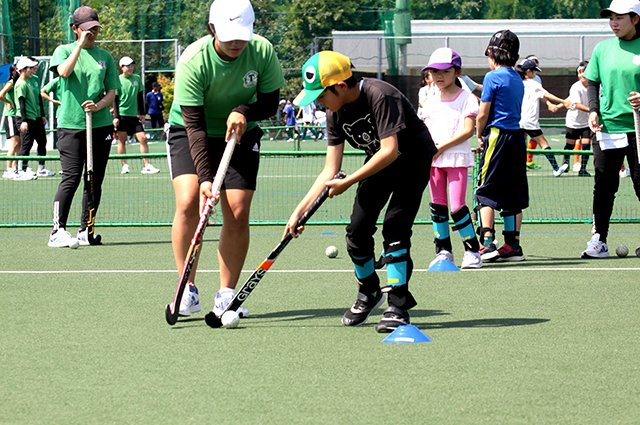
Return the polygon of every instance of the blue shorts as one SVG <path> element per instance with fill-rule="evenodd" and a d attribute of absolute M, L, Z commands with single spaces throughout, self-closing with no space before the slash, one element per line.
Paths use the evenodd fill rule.
<path fill-rule="evenodd" d="M 526 168 L 526 148 L 523 130 L 504 130 L 492 127 L 488 136 L 484 138 L 484 150 L 480 160 L 476 193 L 476 197 L 479 204 L 498 210 L 504 210 L 518 212 L 529 206 L 529 198 Z"/>

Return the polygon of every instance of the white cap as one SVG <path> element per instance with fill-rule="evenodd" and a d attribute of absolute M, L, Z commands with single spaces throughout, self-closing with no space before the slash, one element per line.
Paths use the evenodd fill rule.
<path fill-rule="evenodd" d="M 249 0 L 214 0 L 210 9 L 209 21 L 214 27 L 216 35 L 219 41 L 226 42 L 234 40 L 251 41 L 253 33 L 253 26 L 255 19 L 254 10 Z"/>
<path fill-rule="evenodd" d="M 127 56 L 125 56 L 120 59 L 119 64 L 120 67 L 129 65 L 135 63 L 135 61 L 131 58 Z"/>
<path fill-rule="evenodd" d="M 604 9 L 600 12 L 601 17 L 608 17 L 612 13 L 620 15 L 627 14 L 632 12 L 640 16 L 640 1 L 636 0 L 613 0 L 608 8 Z"/>
<path fill-rule="evenodd" d="M 18 61 L 16 65 L 16 71 L 20 72 L 23 69 L 29 67 L 33 67 L 37 65 L 38 65 L 38 61 L 36 61 L 32 60 L 27 57 L 21 57 Z"/>

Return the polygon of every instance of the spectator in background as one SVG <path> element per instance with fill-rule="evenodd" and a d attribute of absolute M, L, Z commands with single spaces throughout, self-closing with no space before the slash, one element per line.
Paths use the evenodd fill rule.
<path fill-rule="evenodd" d="M 295 141 L 294 140 L 296 122 L 295 109 L 292 103 L 293 99 L 289 97 L 283 111 L 284 115 L 285 125 L 289 127 L 287 131 L 289 139 L 286 141 L 291 142 Z"/>
<path fill-rule="evenodd" d="M 300 118 L 300 115 L 302 115 L 302 126 L 309 126 L 313 125 L 314 116 L 316 108 L 315 104 L 312 103 L 306 106 L 299 109 L 297 114 L 296 119 Z M 305 139 L 307 132 L 307 128 L 303 127 L 300 131 L 301 135 L 301 140 Z M 310 129 L 313 139 L 317 136 L 316 129 Z"/>
<path fill-rule="evenodd" d="M 163 103 L 164 100 L 162 92 L 160 90 L 160 84 L 157 82 L 152 82 L 152 91 L 146 94 L 146 103 L 151 121 L 151 128 L 164 128 L 164 123 L 163 112 L 164 108 Z M 158 140 L 162 139 L 163 131 L 154 132 Z"/>

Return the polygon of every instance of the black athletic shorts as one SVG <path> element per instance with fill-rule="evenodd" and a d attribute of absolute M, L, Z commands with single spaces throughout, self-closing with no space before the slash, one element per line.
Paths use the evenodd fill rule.
<path fill-rule="evenodd" d="M 484 149 L 480 160 L 476 196 L 478 204 L 490 207 L 497 210 L 504 210 L 518 213 L 529 206 L 529 198 L 526 168 L 526 147 L 524 141 L 524 133 L 520 130 L 502 130 L 492 127 L 489 135 L 484 140 Z"/>
<path fill-rule="evenodd" d="M 119 117 L 119 124 L 115 131 L 126 132 L 128 136 L 131 136 L 138 133 L 144 132 L 144 128 L 140 120 L 136 115 L 136 117 L 124 116 Z"/>
<path fill-rule="evenodd" d="M 244 133 L 240 143 L 235 147 L 227 173 L 223 182 L 222 189 L 256 190 L 260 156 L 260 142 L 263 132 L 259 126 Z M 169 130 L 167 144 L 168 159 L 171 177 L 172 179 L 185 174 L 196 174 L 195 166 L 190 151 L 188 137 L 185 127 L 172 125 Z M 209 144 L 213 147 L 210 162 L 214 168 L 214 174 L 225 150 L 226 144 L 223 138 L 208 138 Z"/>
<path fill-rule="evenodd" d="M 590 140 L 592 136 L 592 133 L 589 127 L 582 128 L 578 128 L 578 129 L 566 127 L 566 131 L 565 135 L 566 139 L 573 140 L 577 140 L 581 138 L 588 139 Z"/>
<path fill-rule="evenodd" d="M 523 129 L 523 130 L 529 137 L 533 139 L 534 138 L 543 135 L 543 133 L 541 129 L 533 130 Z"/>
<path fill-rule="evenodd" d="M 18 122 L 18 118 L 15 116 L 5 116 L 4 121 L 4 129 L 6 133 L 6 137 L 9 138 L 13 137 L 17 135 L 20 135 L 20 132 Z"/>

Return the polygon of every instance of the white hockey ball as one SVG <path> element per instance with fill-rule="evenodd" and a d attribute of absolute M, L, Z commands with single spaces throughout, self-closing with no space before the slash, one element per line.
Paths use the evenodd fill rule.
<path fill-rule="evenodd" d="M 625 245 L 619 245 L 616 249 L 616 253 L 618 257 L 627 257 L 627 256 L 629 252 L 628 247 Z"/>
<path fill-rule="evenodd" d="M 339 252 L 337 247 L 333 246 L 329 246 L 328 248 L 327 246 L 325 253 L 327 257 L 331 258 L 335 258 L 337 257 Z"/>
<path fill-rule="evenodd" d="M 226 312 L 222 315 L 221 320 L 223 327 L 230 329 L 235 328 L 238 326 L 240 319 L 238 314 L 234 311 L 231 310 Z"/>
<path fill-rule="evenodd" d="M 68 246 L 72 249 L 76 249 L 79 247 L 79 243 L 78 239 L 74 238 L 72 238 L 69 242 Z"/>

